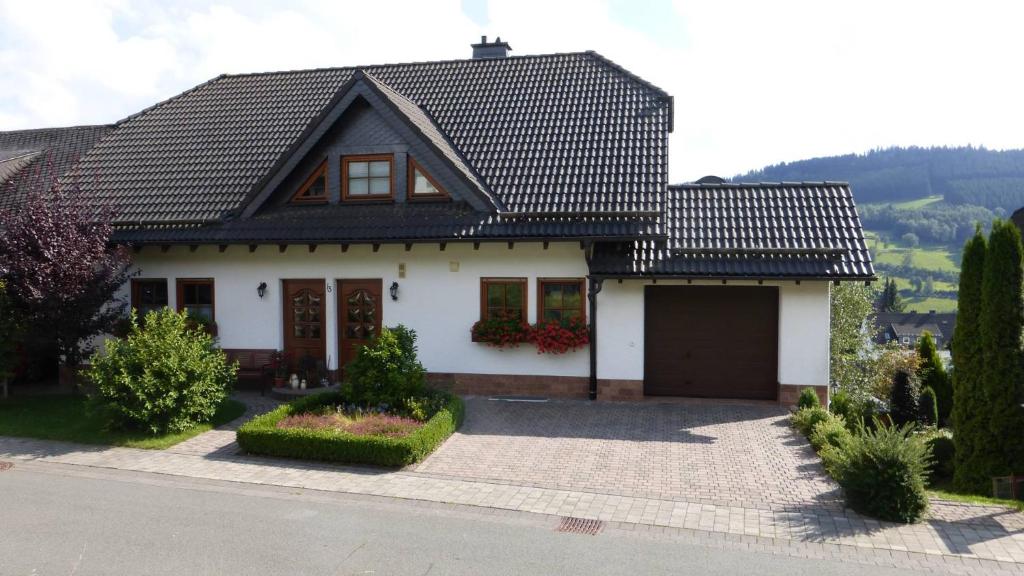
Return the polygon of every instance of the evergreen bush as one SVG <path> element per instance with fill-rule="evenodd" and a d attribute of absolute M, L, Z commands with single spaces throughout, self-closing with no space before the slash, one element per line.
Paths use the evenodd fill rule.
<path fill-rule="evenodd" d="M 861 419 L 861 411 L 858 407 L 849 393 L 842 390 L 840 390 L 832 394 L 830 401 L 829 410 L 832 413 L 843 418 L 847 427 L 852 431 L 853 429 Z"/>
<path fill-rule="evenodd" d="M 910 423 L 916 422 L 918 415 L 918 402 L 919 394 L 915 383 L 909 372 L 900 369 L 894 376 L 890 399 L 890 415 L 895 425 L 900 426 Z"/>
<path fill-rule="evenodd" d="M 800 393 L 797 404 L 798 410 L 808 408 L 817 407 L 821 406 L 820 400 L 814 388 L 806 387 Z"/>
<path fill-rule="evenodd" d="M 845 420 L 840 416 L 833 416 L 816 424 L 813 429 L 808 439 L 815 450 L 820 451 L 827 447 L 831 447 L 839 449 L 843 449 L 848 445 L 852 438 L 852 434 L 847 427 Z"/>
<path fill-rule="evenodd" d="M 991 488 L 991 480 L 985 476 L 980 462 L 989 448 L 981 377 L 983 364 L 980 327 L 982 289 L 987 243 L 978 226 L 974 235 L 966 244 L 963 251 L 958 298 L 958 315 L 952 342 L 953 371 L 953 399 L 951 420 L 955 431 L 954 440 L 955 446 L 954 485 L 957 490 L 970 493 L 984 493 Z"/>
<path fill-rule="evenodd" d="M 939 416 L 936 395 L 933 389 L 926 385 L 922 390 L 919 401 L 919 407 L 918 422 L 926 426 L 937 426 L 939 421 Z"/>
<path fill-rule="evenodd" d="M 187 328 L 187 315 L 165 308 L 147 313 L 144 331 L 132 311 L 130 331 L 126 339 L 107 339 L 105 351 L 94 356 L 85 377 L 95 386 L 95 401 L 108 413 L 114 427 L 129 430 L 139 430 L 154 434 L 177 433 L 211 420 L 236 378 L 237 362 L 229 363 L 224 352 L 215 346 L 213 338 L 205 332 Z"/>
<path fill-rule="evenodd" d="M 843 488 L 848 505 L 856 511 L 883 520 L 910 523 L 920 520 L 928 508 L 928 499 L 925 492 L 925 478 L 932 464 L 930 448 L 922 438 L 912 435 L 913 424 L 900 426 L 877 426 L 875 430 L 862 429 L 853 435 L 845 448 L 826 450 L 826 465 Z"/>
<path fill-rule="evenodd" d="M 925 330 L 919 343 L 918 354 L 920 361 L 917 374 L 922 387 L 931 389 L 934 395 L 939 419 L 934 422 L 936 425 L 947 422 L 951 414 L 953 400 L 952 383 L 936 348 L 935 342 L 931 333 Z"/>
<path fill-rule="evenodd" d="M 1021 335 L 1024 331 L 1024 252 L 1022 248 L 1020 234 L 1015 225 L 1006 221 L 995 221 L 991 229 L 984 265 L 980 321 L 982 352 L 982 403 L 979 415 L 987 426 L 982 435 L 975 439 L 975 450 L 981 452 L 975 460 L 986 480 L 1024 470 L 1024 410 L 1020 407 L 1024 398 L 1024 365 L 1022 361 Z"/>
<path fill-rule="evenodd" d="M 791 416 L 791 423 L 802 435 L 807 436 L 812 432 L 814 428 L 818 423 L 834 417 L 826 410 L 819 406 L 799 410 Z"/>

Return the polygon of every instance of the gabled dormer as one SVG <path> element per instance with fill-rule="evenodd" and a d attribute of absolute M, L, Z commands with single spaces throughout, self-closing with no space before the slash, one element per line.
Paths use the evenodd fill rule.
<path fill-rule="evenodd" d="M 501 209 L 495 197 L 450 140 L 424 110 L 371 75 L 359 70 L 337 93 L 333 103 L 307 130 L 291 152 L 243 211 L 243 219 L 262 211 L 293 205 L 328 204 L 348 204 L 461 203 L 476 211 L 493 212 Z"/>

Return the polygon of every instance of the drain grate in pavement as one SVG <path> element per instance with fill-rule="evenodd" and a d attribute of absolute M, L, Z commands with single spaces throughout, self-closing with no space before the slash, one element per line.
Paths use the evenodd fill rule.
<path fill-rule="evenodd" d="M 556 531 L 560 532 L 593 535 L 599 534 L 604 525 L 603 521 L 595 520 L 572 517 L 563 517 Z"/>
<path fill-rule="evenodd" d="M 10 462 L 2 461 L 0 461 L 0 472 L 2 472 L 10 469 L 13 468 L 14 464 Z"/>

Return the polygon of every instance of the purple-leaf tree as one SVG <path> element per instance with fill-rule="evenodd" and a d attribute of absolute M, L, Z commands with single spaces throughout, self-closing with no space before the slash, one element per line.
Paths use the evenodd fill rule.
<path fill-rule="evenodd" d="M 113 247 L 109 242 L 112 230 L 110 209 L 84 203 L 77 184 L 56 180 L 52 166 L 36 171 L 36 178 L 20 178 L 20 198 L 16 205 L 0 211 L 0 277 L 4 282 L 11 307 L 18 314 L 25 337 L 35 341 L 52 342 L 64 366 L 75 367 L 92 353 L 91 337 L 110 331 L 114 323 L 124 314 L 125 303 L 116 298 L 118 289 L 128 280 L 129 255 L 123 247 Z"/>

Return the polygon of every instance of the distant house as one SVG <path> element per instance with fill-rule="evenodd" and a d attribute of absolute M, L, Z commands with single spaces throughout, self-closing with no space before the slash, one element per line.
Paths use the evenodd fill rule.
<path fill-rule="evenodd" d="M 1022 235 L 1024 235 L 1024 207 L 1018 209 L 1012 214 L 1010 218 L 1014 225 L 1021 231 Z"/>
<path fill-rule="evenodd" d="M 956 313 L 938 313 L 931 311 L 927 313 L 908 312 L 900 313 L 879 313 L 876 318 L 876 323 L 880 330 L 875 337 L 875 341 L 881 345 L 895 340 L 902 345 L 909 347 L 917 344 L 925 331 L 930 332 L 936 341 L 936 347 L 940 349 L 946 348 L 952 338 L 956 322 Z"/>

